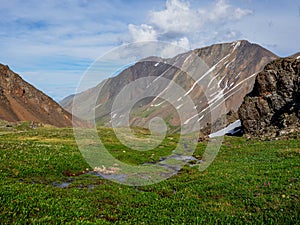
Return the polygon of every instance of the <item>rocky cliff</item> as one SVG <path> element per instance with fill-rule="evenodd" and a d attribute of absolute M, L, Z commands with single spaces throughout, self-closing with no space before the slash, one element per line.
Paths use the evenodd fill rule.
<path fill-rule="evenodd" d="M 246 96 L 238 112 L 244 128 L 245 133 L 257 137 L 270 137 L 281 136 L 293 132 L 300 131 L 300 61 L 300 57 L 296 55 L 292 58 L 279 59 L 272 62 L 265 66 L 264 70 L 257 75 L 254 87 L 251 93 Z"/>
<path fill-rule="evenodd" d="M 72 126 L 72 116 L 69 112 L 65 111 L 62 107 L 49 97 L 22 79 L 19 75 L 15 73 L 7 66 L 0 64 L 0 120 L 4 120 L 12 122 L 23 121 L 30 121 L 39 122 L 44 124 L 48 124 L 60 127 Z M 76 125 L 82 126 L 85 124 L 81 121 L 77 119 Z"/>

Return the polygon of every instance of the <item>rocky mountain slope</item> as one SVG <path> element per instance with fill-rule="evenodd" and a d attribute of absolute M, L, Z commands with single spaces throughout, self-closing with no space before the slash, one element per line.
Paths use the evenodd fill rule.
<path fill-rule="evenodd" d="M 172 129 L 176 129 L 180 124 L 189 122 L 197 117 L 186 113 L 184 121 L 180 121 L 178 114 L 178 110 L 183 110 L 188 107 L 185 98 L 189 97 L 195 105 L 198 121 L 201 120 L 201 126 L 203 129 L 213 122 L 210 115 L 212 108 L 216 113 L 221 112 L 220 106 L 223 101 L 226 107 L 225 114 L 231 111 L 236 112 L 242 102 L 245 95 L 252 90 L 256 75 L 269 62 L 277 58 L 274 54 L 258 45 L 249 43 L 248 41 L 243 40 L 230 43 L 218 44 L 203 48 L 197 49 L 178 55 L 173 58 L 166 59 L 155 57 L 150 57 L 142 60 L 123 71 L 117 76 L 104 81 L 97 86 L 82 93 L 76 95 L 77 100 L 83 103 L 76 105 L 77 116 L 87 115 L 95 109 L 96 113 L 96 120 L 101 124 L 110 126 L 113 118 L 115 124 L 122 124 L 122 119 L 126 113 L 127 109 L 121 107 L 116 109 L 112 113 L 112 105 L 123 87 L 141 78 L 149 78 L 146 82 L 142 83 L 140 87 L 131 88 L 123 97 L 122 102 L 126 105 L 130 105 L 135 98 L 134 96 L 153 96 L 138 100 L 130 112 L 130 124 L 134 126 L 147 127 L 150 120 L 157 116 L 162 117 Z M 74 95 L 62 101 L 62 106 L 71 113 L 73 108 L 72 102 Z M 181 96 L 171 91 L 176 89 L 177 84 L 185 91 Z M 167 100 L 163 98 L 165 93 L 171 93 L 172 98 Z M 161 78 L 166 78 L 169 82 L 156 82 Z M 96 104 L 94 104 L 94 99 L 97 99 Z"/>
<path fill-rule="evenodd" d="M 0 120 L 4 120 L 12 122 L 23 121 L 30 121 L 39 122 L 44 124 L 48 124 L 60 127 L 72 126 L 72 116 L 69 112 L 65 111 L 62 107 L 49 97 L 22 79 L 19 75 L 15 73 L 7 66 L 0 64 Z M 85 124 L 79 120 L 75 123 L 79 126 Z"/>
<path fill-rule="evenodd" d="M 300 52 L 296 53 L 289 57 L 290 58 L 300 59 Z"/>
<path fill-rule="evenodd" d="M 261 136 L 270 137 L 281 136 L 292 132 L 299 131 L 300 123 L 300 58 L 297 54 L 290 58 L 285 58 L 276 60 L 270 63 L 257 75 L 255 84 L 252 92 L 247 95 L 239 110 L 239 114 L 245 132 L 250 135 L 258 137 Z"/>

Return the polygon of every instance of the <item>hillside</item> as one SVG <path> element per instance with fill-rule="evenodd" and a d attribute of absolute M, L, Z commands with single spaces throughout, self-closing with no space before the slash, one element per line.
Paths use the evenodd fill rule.
<path fill-rule="evenodd" d="M 26 121 L 32 121 L 41 123 L 48 124 L 60 127 L 72 126 L 72 115 L 66 111 L 58 104 L 52 99 L 22 79 L 19 75 L 15 73 L 7 66 L 0 64 L 0 120 L 11 121 L 9 122 Z M 75 124 L 80 125 L 84 125 L 84 123 L 79 120 L 76 120 Z"/>
<path fill-rule="evenodd" d="M 276 55 L 256 44 L 252 44 L 247 41 L 243 40 L 230 43 L 218 44 L 198 49 L 184 53 L 168 59 L 153 57 L 143 59 L 123 71 L 117 76 L 104 81 L 100 84 L 82 93 L 76 95 L 76 101 L 81 103 L 75 107 L 74 113 L 78 116 L 84 116 L 92 114 L 91 112 L 96 108 L 96 120 L 99 124 L 110 126 L 112 122 L 117 125 L 123 126 L 126 123 L 122 120 L 130 110 L 130 125 L 134 126 L 147 127 L 152 118 L 159 116 L 165 119 L 169 127 L 176 130 L 180 125 L 190 123 L 194 124 L 197 120 L 202 122 L 200 126 L 204 129 L 214 122 L 210 112 L 213 108 L 215 115 L 225 114 L 231 111 L 236 112 L 242 102 L 245 95 L 252 90 L 256 74 L 269 62 L 277 58 Z M 121 104 L 111 113 L 113 104 L 122 89 L 140 78 L 148 78 L 145 82 L 141 82 L 138 86 L 132 88 L 122 95 Z M 71 96 L 61 102 L 62 106 L 71 113 L 74 96 Z M 187 104 L 187 98 L 191 99 L 197 111 L 196 115 L 189 112 Z M 176 85 L 178 85 L 184 90 L 184 94 L 180 94 L 176 91 Z M 183 120 L 179 118 L 180 110 L 184 111 Z M 221 106 L 224 101 L 226 109 L 222 111 Z M 129 105 L 133 105 L 132 109 L 128 109 Z M 160 80 L 166 78 L 168 82 Z M 166 99 L 167 92 L 169 95 Z"/>

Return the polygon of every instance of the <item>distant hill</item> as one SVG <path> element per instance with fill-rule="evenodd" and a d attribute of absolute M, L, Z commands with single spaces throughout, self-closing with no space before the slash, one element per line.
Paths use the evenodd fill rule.
<path fill-rule="evenodd" d="M 150 76 L 158 78 L 163 77 L 169 80 L 169 83 L 158 83 L 156 87 L 164 92 L 173 88 L 171 81 L 174 82 L 184 89 L 186 93 L 193 101 L 197 108 L 198 114 L 204 129 L 211 122 L 209 112 L 209 104 L 214 105 L 217 111 L 220 100 L 220 94 L 223 95 L 226 106 L 226 113 L 231 111 L 236 112 L 241 104 L 246 94 L 252 90 L 256 75 L 267 63 L 279 57 L 261 46 L 243 40 L 230 43 L 217 44 L 187 52 L 168 59 L 153 57 L 143 59 L 123 71 L 117 76 L 109 79 L 82 93 L 76 95 L 76 98 L 81 100 L 82 104 L 77 106 L 76 110 L 79 114 L 96 109 L 96 120 L 100 124 L 107 126 L 111 126 L 111 120 L 113 116 L 115 120 L 121 119 L 124 115 L 125 109 L 120 108 L 111 113 L 113 103 L 116 97 L 123 87 L 132 82 L 140 78 Z M 130 117 L 130 122 L 131 126 L 147 127 L 150 120 L 158 115 L 166 120 L 169 126 L 175 129 L 180 126 L 180 122 L 176 112 L 178 109 L 186 107 L 184 97 L 186 96 L 177 99 L 176 107 L 171 106 L 168 102 L 156 97 L 148 98 L 141 101 L 133 107 Z M 147 86 L 133 89 L 122 100 L 129 103 L 132 98 L 129 96 L 141 96 L 147 92 L 151 94 L 152 90 L 148 90 Z M 62 106 L 71 113 L 74 96 L 70 96 L 61 102 Z M 207 69 L 201 68 L 194 68 L 194 64 L 199 58 L 207 65 Z M 183 71 L 177 68 L 186 68 L 192 74 L 194 79 Z M 219 93 L 211 91 L 217 82 Z M 96 107 L 90 104 L 97 98 Z M 207 93 L 210 93 L 210 102 L 208 102 Z M 154 78 L 150 83 L 155 82 Z M 215 83 L 211 82 L 213 79 Z"/>
<path fill-rule="evenodd" d="M 15 73 L 7 66 L 0 64 L 0 120 L 11 121 L 9 122 L 26 121 L 32 121 L 53 125 L 59 127 L 63 127 L 72 126 L 72 115 L 68 112 L 64 110 L 61 106 L 52 99 L 22 79 L 19 75 Z M 75 123 L 79 126 L 84 125 L 84 123 L 79 120 Z"/>

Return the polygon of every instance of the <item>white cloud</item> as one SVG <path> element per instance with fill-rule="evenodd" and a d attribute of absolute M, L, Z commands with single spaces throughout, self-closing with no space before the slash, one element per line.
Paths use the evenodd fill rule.
<path fill-rule="evenodd" d="M 149 23 L 153 25 L 161 33 L 167 35 L 186 33 L 190 33 L 198 29 L 202 26 L 202 22 L 196 10 L 192 10 L 189 3 L 184 1 L 176 0 L 167 0 L 166 5 L 166 9 L 161 11 L 152 11 L 149 13 L 150 15 Z"/>
<path fill-rule="evenodd" d="M 249 15 L 253 13 L 252 10 L 246 9 L 236 8 L 234 12 L 235 17 L 236 19 L 240 19 L 245 16 Z"/>
<path fill-rule="evenodd" d="M 176 45 L 185 49 L 190 49 L 190 45 L 189 40 L 187 37 L 182 37 L 184 38 L 181 38 L 177 41 L 178 40 L 171 42 L 171 44 Z"/>
<path fill-rule="evenodd" d="M 228 22 L 229 21 L 239 20 L 243 18 L 243 17 L 252 13 L 252 11 L 248 9 L 242 9 L 238 7 L 237 8 L 231 5 L 225 0 L 219 0 L 214 3 L 210 9 L 201 12 L 207 19 L 208 17 L 208 23 L 209 21 L 216 22 L 220 22 L 224 20 Z"/>
<path fill-rule="evenodd" d="M 252 13 L 252 11 L 248 9 L 244 9 L 231 5 L 225 0 L 218 0 L 205 7 L 192 7 L 188 1 L 180 0 L 166 0 L 165 9 L 158 11 L 149 11 L 149 18 L 147 24 L 137 25 L 129 25 L 129 29 L 133 40 L 142 39 L 160 40 L 167 41 L 185 48 L 193 47 L 203 40 L 217 40 L 222 39 L 225 41 L 232 38 L 238 38 L 241 32 L 232 30 L 226 25 L 240 20 L 244 17 Z"/>
<path fill-rule="evenodd" d="M 227 1 L 221 0 L 217 0 L 219 1 L 215 2 L 211 8 L 211 9 L 203 11 L 202 12 L 201 14 L 207 18 L 207 21 L 218 21 L 221 19 L 227 19 L 233 16 L 232 11 L 230 13 L 229 11 L 231 7 L 225 2 Z"/>
<path fill-rule="evenodd" d="M 141 24 L 140 26 L 132 25 L 134 24 L 129 24 L 128 27 L 130 33 L 133 39 L 133 41 L 137 42 L 148 41 L 156 41 L 157 39 L 157 33 L 153 28 L 153 27 L 146 24 Z"/>

